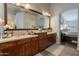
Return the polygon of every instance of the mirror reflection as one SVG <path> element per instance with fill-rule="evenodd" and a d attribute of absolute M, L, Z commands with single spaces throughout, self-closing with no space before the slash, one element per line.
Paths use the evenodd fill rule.
<path fill-rule="evenodd" d="M 22 8 L 16 6 L 12 4 L 7 4 L 7 25 L 6 25 L 8 29 L 32 29 L 45 28 L 49 28 L 49 17 L 39 14 L 32 12 L 33 11 L 26 10 Z"/>

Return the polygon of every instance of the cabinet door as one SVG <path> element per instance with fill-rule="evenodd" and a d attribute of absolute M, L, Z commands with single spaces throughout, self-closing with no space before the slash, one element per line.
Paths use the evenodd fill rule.
<path fill-rule="evenodd" d="M 24 47 L 25 47 L 23 43 L 22 45 L 17 45 L 16 50 L 17 54 L 16 52 L 17 56 L 24 56 L 25 55 L 24 50 L 25 50 Z"/>
<path fill-rule="evenodd" d="M 4 57 L 5 56 L 16 56 L 16 51 L 15 47 L 10 47 L 12 48 L 8 48 L 1 50 Z"/>
<path fill-rule="evenodd" d="M 17 44 L 17 55 L 22 56 L 26 56 L 30 55 L 30 47 L 31 39 L 26 39 L 24 40 L 18 41 Z"/>
<path fill-rule="evenodd" d="M 44 38 L 44 48 L 45 50 L 48 46 L 46 45 L 48 45 L 47 38 L 47 34 Z"/>
<path fill-rule="evenodd" d="M 10 47 L 12 48 L 3 49 L 2 52 L 4 56 L 16 56 L 16 51 L 15 47 Z"/>
<path fill-rule="evenodd" d="M 40 37 L 39 38 L 39 51 L 43 51 L 44 49 L 45 44 L 44 39 L 42 36 Z"/>
<path fill-rule="evenodd" d="M 46 49 L 47 45 L 47 40 L 46 36 L 42 36 L 42 42 L 43 50 Z"/>
<path fill-rule="evenodd" d="M 16 43 L 14 42 L 10 42 L 6 43 L 0 44 L 0 48 L 2 55 L 7 56 L 15 56 L 16 54 Z"/>
<path fill-rule="evenodd" d="M 31 50 L 31 41 L 30 41 L 26 43 L 25 46 L 25 55 L 28 56 L 32 55 Z"/>
<path fill-rule="evenodd" d="M 33 55 L 37 53 L 38 53 L 38 39 L 39 38 L 36 37 L 32 38 L 31 46 L 31 50 L 32 54 Z"/>
<path fill-rule="evenodd" d="M 47 41 L 48 39 L 47 43 L 48 41 L 48 46 L 49 46 L 55 43 L 56 41 L 56 34 L 49 34 L 48 37 Z"/>
<path fill-rule="evenodd" d="M 53 41 L 53 35 L 51 34 L 50 33 L 49 38 L 50 45 L 52 45 Z"/>
<path fill-rule="evenodd" d="M 48 34 L 47 39 L 48 44 L 46 45 L 50 46 L 52 43 L 51 39 L 52 41 L 52 39 L 50 34 L 49 36 Z"/>
<path fill-rule="evenodd" d="M 52 34 L 52 43 L 54 44 L 56 41 L 56 34 Z"/>

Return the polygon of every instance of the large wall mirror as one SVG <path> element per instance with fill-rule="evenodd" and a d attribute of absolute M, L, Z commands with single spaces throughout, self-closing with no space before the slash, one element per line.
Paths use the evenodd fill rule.
<path fill-rule="evenodd" d="M 45 28 L 49 28 L 50 26 L 50 18 L 47 16 L 45 16 L 36 12 L 32 12 L 34 11 L 23 9 L 25 8 L 17 7 L 16 5 L 10 3 L 6 4 L 7 6 L 7 15 L 6 13 L 7 18 L 6 16 L 7 20 L 6 24 L 8 27 L 8 29 L 32 29 Z"/>

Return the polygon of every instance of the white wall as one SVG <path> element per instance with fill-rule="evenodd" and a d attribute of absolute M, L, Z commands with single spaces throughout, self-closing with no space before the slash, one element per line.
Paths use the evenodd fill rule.
<path fill-rule="evenodd" d="M 54 3 L 56 4 L 51 4 L 51 15 L 52 13 L 51 21 L 51 25 L 53 29 L 53 31 L 57 33 L 57 42 L 55 43 L 60 44 L 60 37 L 59 33 L 60 35 L 59 30 L 59 17 L 60 13 L 65 11 L 66 10 L 77 8 L 79 8 L 79 4 L 77 3 Z M 78 46 L 79 48 L 79 43 Z M 78 42 L 79 42 L 79 41 L 78 40 Z"/>

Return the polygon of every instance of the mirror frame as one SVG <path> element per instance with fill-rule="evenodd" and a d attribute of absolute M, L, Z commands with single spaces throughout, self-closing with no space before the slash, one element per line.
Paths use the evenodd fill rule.
<path fill-rule="evenodd" d="M 4 3 L 4 14 L 5 26 L 7 23 L 8 18 L 7 13 L 8 13 L 7 10 L 7 3 Z M 47 16 L 49 19 L 49 28 L 43 28 L 44 30 L 47 29 L 51 29 L 51 16 Z M 9 30 L 37 30 L 39 29 L 34 29 L 29 28 L 25 29 L 6 29 Z M 32 9 L 27 9 L 30 11 L 38 14 L 43 15 L 42 13 Z M 25 7 L 21 7 L 19 8 L 23 8 Z M 15 6 L 16 6 L 16 5 L 15 4 Z"/>

